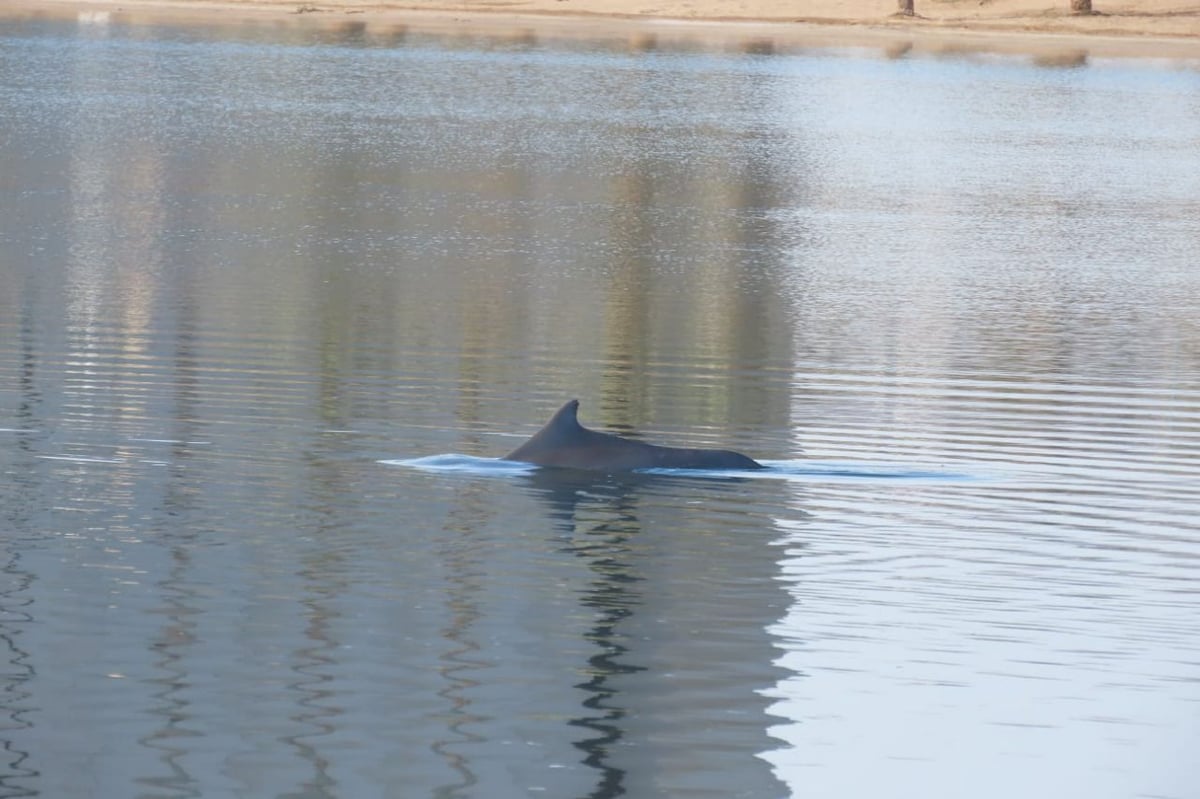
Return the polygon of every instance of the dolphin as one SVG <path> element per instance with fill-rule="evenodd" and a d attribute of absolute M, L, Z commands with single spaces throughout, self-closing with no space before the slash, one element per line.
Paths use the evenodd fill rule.
<path fill-rule="evenodd" d="M 516 449 L 504 456 L 504 460 L 524 462 L 538 465 L 590 470 L 621 471 L 650 468 L 749 470 L 767 468 L 747 456 L 730 450 L 676 448 L 649 444 L 587 429 L 576 420 L 580 401 L 573 399 L 561 407 L 541 430 Z"/>

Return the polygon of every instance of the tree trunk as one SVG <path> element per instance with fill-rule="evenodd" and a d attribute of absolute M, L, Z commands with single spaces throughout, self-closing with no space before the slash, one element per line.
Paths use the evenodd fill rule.
<path fill-rule="evenodd" d="M 905 16 L 914 16 L 914 0 L 898 0 L 898 14 Z M 1090 5 L 1090 0 L 1071 0 L 1072 3 L 1079 2 L 1086 2 Z"/>
<path fill-rule="evenodd" d="M 1093 13 L 1091 0 L 1070 0 L 1070 9 L 1073 14 L 1091 14 Z"/>

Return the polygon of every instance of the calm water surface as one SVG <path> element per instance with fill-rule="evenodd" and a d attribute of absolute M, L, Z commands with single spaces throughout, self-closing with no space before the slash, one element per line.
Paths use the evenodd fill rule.
<path fill-rule="evenodd" d="M 1197 797 L 1200 724 L 1200 75 L 1197 65 L 1108 61 L 1054 70 L 1011 57 L 886 58 L 879 52 L 742 52 L 695 46 L 455 36 L 369 28 L 175 29 L 92 23 L 0 24 L 0 797 L 1083 797 Z M 484 460 L 513 448 L 568 397 L 581 397 L 586 424 L 662 442 L 739 448 L 773 464 L 765 476 L 715 479 L 682 475 L 582 476 L 497 470 Z"/>

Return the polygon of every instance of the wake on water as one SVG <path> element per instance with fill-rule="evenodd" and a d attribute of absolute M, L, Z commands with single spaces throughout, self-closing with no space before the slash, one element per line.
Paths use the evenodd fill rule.
<path fill-rule="evenodd" d="M 941 468 L 887 463 L 857 463 L 803 460 L 762 460 L 763 470 L 644 469 L 634 470 L 642 474 L 657 474 L 720 479 L 764 479 L 809 481 L 830 479 L 847 480 L 885 480 L 960 481 L 981 479 L 975 475 L 945 470 Z M 406 467 L 429 472 L 464 473 L 480 476 L 507 477 L 531 474 L 543 468 L 533 464 L 494 458 L 448 453 L 408 459 L 388 459 L 379 461 L 381 465 Z"/>

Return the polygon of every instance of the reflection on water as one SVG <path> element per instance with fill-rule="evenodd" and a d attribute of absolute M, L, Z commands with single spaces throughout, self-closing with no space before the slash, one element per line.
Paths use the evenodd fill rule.
<path fill-rule="evenodd" d="M 766 700 L 756 700 L 753 691 L 775 679 L 772 644 L 761 624 L 763 611 L 777 603 L 776 589 L 766 580 L 755 590 L 744 587 L 722 597 L 706 596 L 704 585 L 735 586 L 757 559 L 761 575 L 773 573 L 772 550 L 758 538 L 737 549 L 742 558 L 713 565 L 710 543 L 738 532 L 738 525 L 714 523 L 703 514 L 680 514 L 677 498 L 691 494 L 687 481 L 641 474 L 607 479 L 539 469 L 524 479 L 554 520 L 563 549 L 583 562 L 589 580 L 577 599 L 588 623 L 581 636 L 592 648 L 578 688 L 586 692 L 585 715 L 571 721 L 590 734 L 575 744 L 586 754 L 583 763 L 601 771 L 602 778 L 588 796 L 710 794 L 724 796 L 768 796 L 782 792 L 765 768 L 753 768 L 756 753 L 772 746 L 763 723 Z M 725 676 L 712 672 L 709 651 L 730 644 L 720 639 L 732 634 L 740 657 L 748 660 Z M 648 539 L 656 529 L 692 528 L 699 542 L 662 551 L 662 543 Z M 720 617 L 734 629 L 725 635 L 709 627 L 711 619 Z M 697 490 L 695 498 L 711 499 Z"/>
<path fill-rule="evenodd" d="M 1086 67 L 1041 69 L 1017 59 L 791 51 L 766 43 L 668 45 L 649 34 L 619 44 L 323 25 L 211 30 L 127 26 L 117 17 L 7 23 L 0 35 L 0 507 L 4 513 L 0 577 L 0 796 L 671 796 L 901 795 L 1187 797 L 1196 781 L 1198 475 L 1200 374 L 1194 258 L 1200 239 L 1200 96 L 1195 69 L 1086 60 Z M 662 474 L 615 477 L 487 467 L 571 396 L 585 397 L 595 427 L 647 439 L 743 450 L 773 467 L 749 480 Z"/>

